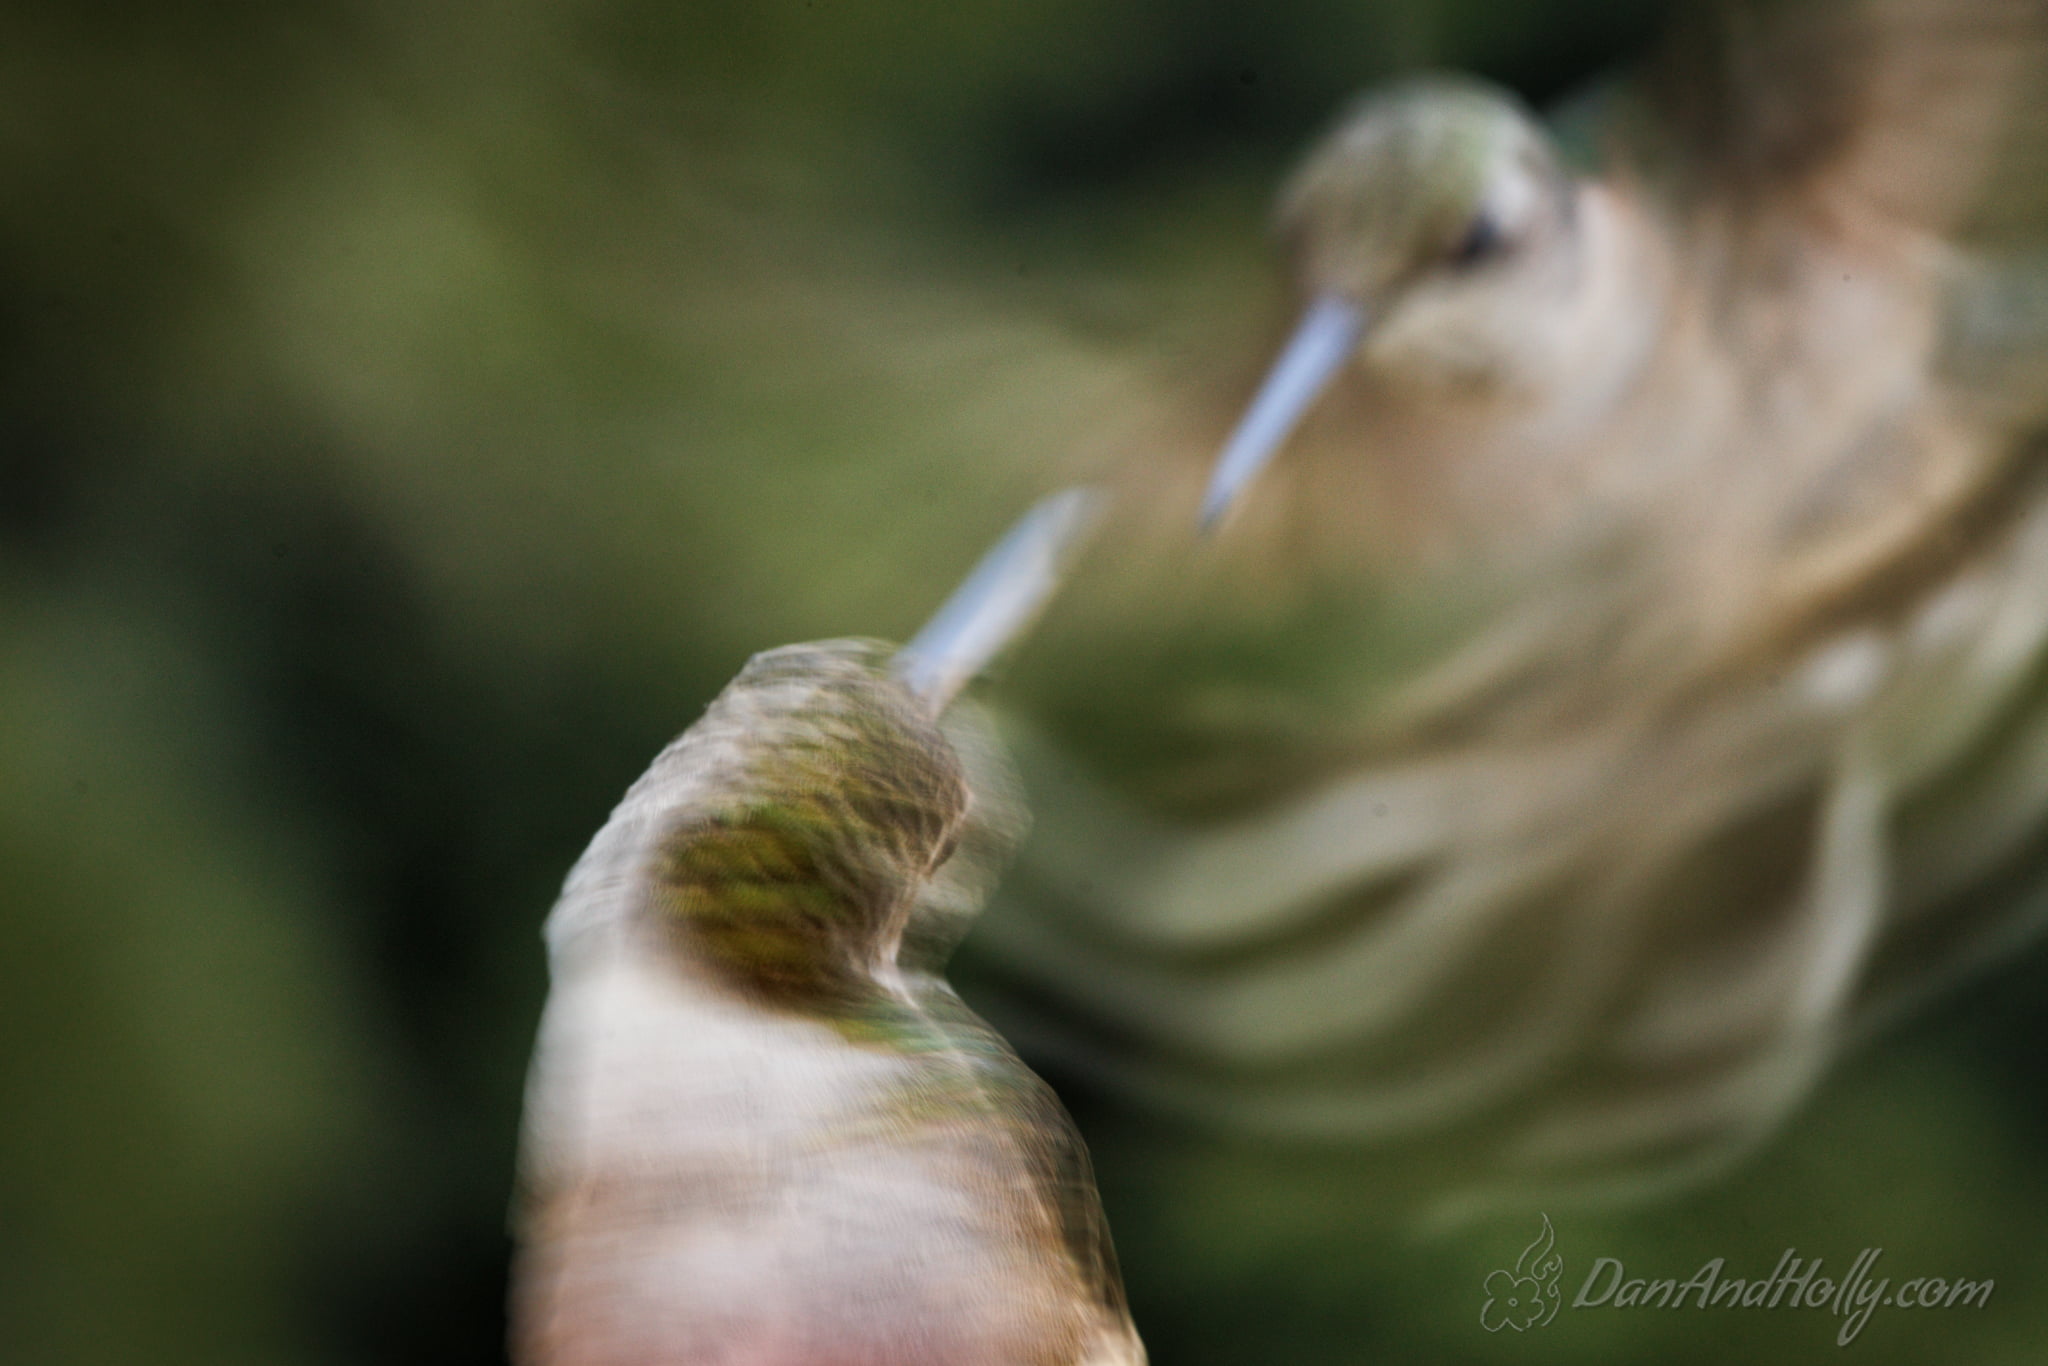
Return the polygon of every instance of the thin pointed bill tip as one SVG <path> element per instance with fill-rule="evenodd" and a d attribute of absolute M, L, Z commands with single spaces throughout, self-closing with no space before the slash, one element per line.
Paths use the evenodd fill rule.
<path fill-rule="evenodd" d="M 1312 302 L 1219 457 L 1203 500 L 1198 525 L 1203 535 L 1212 532 L 1259 472 L 1271 461 L 1355 350 L 1366 329 L 1367 311 L 1360 305 L 1334 295 L 1322 295 Z"/>
<path fill-rule="evenodd" d="M 1083 486 L 1061 490 L 1036 503 L 988 552 L 912 641 L 899 652 L 894 663 L 898 676 L 936 712 L 943 711 L 953 697 L 1029 628 L 1066 578 L 1069 569 L 1098 523 L 1107 499 L 1099 489 Z"/>

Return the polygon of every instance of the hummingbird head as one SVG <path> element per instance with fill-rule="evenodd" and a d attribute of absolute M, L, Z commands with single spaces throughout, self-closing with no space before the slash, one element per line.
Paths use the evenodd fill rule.
<path fill-rule="evenodd" d="M 1437 77 L 1369 97 L 1350 109 L 1283 190 L 1277 223 L 1312 303 L 1226 449 L 1205 501 L 1204 522 L 1211 524 L 1281 445 L 1327 384 L 1351 361 L 1399 356 L 1406 365 L 1466 383 L 1510 373 L 1531 312 L 1570 275 L 1578 184 L 1535 119 L 1514 97 L 1478 82 Z"/>
<path fill-rule="evenodd" d="M 1434 78 L 1368 98 L 1353 107 L 1304 163 L 1282 193 L 1278 221 L 1311 295 L 1338 298 L 1378 317 L 1416 289 L 1468 290 L 1483 288 L 1529 249 L 1561 233 L 1569 222 L 1574 189 L 1543 131 L 1513 97 L 1474 82 Z"/>
<path fill-rule="evenodd" d="M 961 764 L 928 707 L 889 668 L 887 649 L 878 642 L 853 640 L 791 646 L 755 655 L 695 726 L 658 759 L 648 779 L 676 785 L 661 845 L 655 897 L 694 961 L 759 1004 L 828 1017 L 857 1013 L 874 995 L 872 975 L 892 965 L 919 893 L 952 852 L 969 799 Z"/>

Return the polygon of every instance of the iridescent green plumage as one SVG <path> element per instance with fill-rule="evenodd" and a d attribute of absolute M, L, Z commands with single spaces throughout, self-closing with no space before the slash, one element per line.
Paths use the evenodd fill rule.
<path fill-rule="evenodd" d="M 675 921 L 684 949 L 757 1004 L 860 1026 L 865 1017 L 893 1017 L 906 1009 L 899 993 L 876 978 L 894 970 L 893 949 L 912 918 L 920 889 L 947 856 L 968 800 L 959 764 L 918 701 L 880 671 L 886 650 L 864 646 L 866 668 L 842 669 L 840 654 L 794 648 L 758 656 L 713 705 L 687 743 L 708 753 L 718 737 L 730 737 L 732 755 L 720 758 L 717 789 L 668 822 L 652 893 L 658 910 Z"/>
<path fill-rule="evenodd" d="M 978 770 L 973 782 L 927 704 L 893 674 L 883 645 L 833 641 L 759 655 L 630 790 L 572 875 L 549 928 L 554 985 L 529 1092 L 526 1208 L 516 1344 L 529 1366 L 643 1366 L 734 1359 L 794 1366 L 822 1360 L 890 1366 L 1128 1366 L 1141 1361 L 1082 1144 L 1056 1098 L 947 987 L 939 969 L 1020 828 L 995 752 L 963 718 L 949 721 Z"/>

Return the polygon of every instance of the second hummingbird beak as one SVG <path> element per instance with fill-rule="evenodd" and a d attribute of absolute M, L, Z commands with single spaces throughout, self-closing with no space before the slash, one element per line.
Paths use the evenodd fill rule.
<path fill-rule="evenodd" d="M 1356 348 L 1365 331 L 1369 315 L 1363 306 L 1330 293 L 1313 300 L 1225 447 L 1215 467 L 1200 513 L 1201 530 L 1209 531 L 1287 439 Z"/>

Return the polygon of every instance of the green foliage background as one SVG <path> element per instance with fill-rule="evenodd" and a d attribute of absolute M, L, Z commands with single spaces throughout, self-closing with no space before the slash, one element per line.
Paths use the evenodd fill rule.
<path fill-rule="evenodd" d="M 182 6 L 18 0 L 0 15 L 0 1038 L 0 1360 L 34 1363 L 459 1363 L 501 1360 L 506 1210 L 524 1059 L 545 986 L 537 930 L 562 874 L 623 787 L 756 648 L 827 634 L 905 635 L 1115 400 L 1115 377 L 1240 326 L 1270 275 L 1262 204 L 1293 151 L 1356 85 L 1420 65 L 1473 66 L 1546 100 L 1639 48 L 1663 14 L 1616 0 L 1359 0 L 862 3 L 858 0 L 622 0 Z M 1554 1211 L 1570 1289 L 1598 1254 L 1682 1278 L 1711 1255 L 1758 1275 L 1789 1245 L 1841 1267 L 1872 1245 L 1894 1273 L 1996 1277 L 1987 1310 L 1880 1314 L 1851 1351 L 1881 1362 L 2035 1361 L 2048 1319 L 2048 1082 L 2038 1065 L 2040 952 L 1853 1059 L 1792 1128 L 1732 1179 L 1678 1201 L 1602 1214 Z M 1418 1242 L 1376 1214 L 1355 1156 L 1255 1150 L 1169 1128 L 1079 1092 L 1143 1328 L 1159 1362 L 1805 1360 L 1836 1350 L 1825 1314 L 1568 1311 L 1541 1333 L 1484 1335 L 1478 1286 L 1535 1232 L 1517 1219 Z"/>

